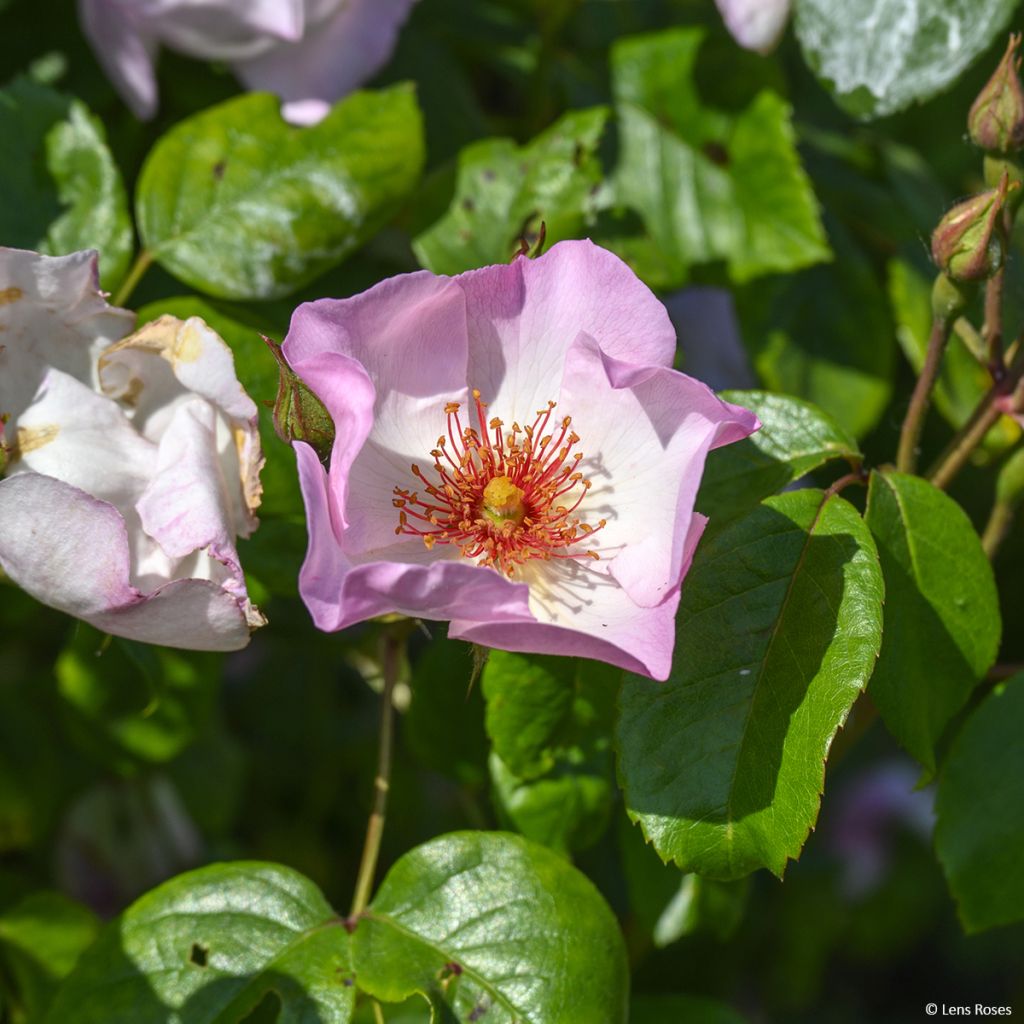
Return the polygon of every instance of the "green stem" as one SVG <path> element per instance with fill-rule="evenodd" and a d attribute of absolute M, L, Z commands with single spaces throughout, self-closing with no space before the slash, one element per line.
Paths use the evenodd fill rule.
<path fill-rule="evenodd" d="M 897 458 L 897 470 L 908 473 L 914 473 L 917 461 L 917 450 L 925 415 L 929 406 L 931 394 L 937 379 L 943 355 L 951 333 L 951 322 L 947 318 L 934 317 L 925 361 L 915 387 L 901 430 Z"/>
<path fill-rule="evenodd" d="M 982 536 L 982 545 L 989 560 L 993 560 L 1000 546 L 1008 534 L 1016 515 L 1016 507 L 1014 503 L 998 499 L 993 506 L 989 519 Z"/>
<path fill-rule="evenodd" d="M 113 297 L 112 304 L 117 307 L 123 307 L 131 296 L 139 282 L 153 262 L 153 256 L 147 249 L 141 249 L 137 256 L 121 286 Z"/>
<path fill-rule="evenodd" d="M 393 708 L 393 693 L 398 673 L 401 644 L 391 632 L 385 632 L 382 641 L 383 688 L 381 698 L 381 714 L 379 732 L 378 767 L 374 782 L 374 802 L 367 826 L 366 834 L 350 916 L 354 918 L 364 910 L 369 901 L 375 876 L 385 820 L 391 769 L 394 713 Z"/>

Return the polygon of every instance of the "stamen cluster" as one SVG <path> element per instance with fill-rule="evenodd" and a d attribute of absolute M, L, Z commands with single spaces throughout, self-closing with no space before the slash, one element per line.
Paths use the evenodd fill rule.
<path fill-rule="evenodd" d="M 422 491 L 395 487 L 393 502 L 400 520 L 394 532 L 422 537 L 428 550 L 436 544 L 456 544 L 463 556 L 513 577 L 518 567 L 531 560 L 600 558 L 596 550 L 568 550 L 607 525 L 603 519 L 594 527 L 582 521 L 576 512 L 592 485 L 578 469 L 584 454 L 572 451 L 581 439 L 571 428 L 570 415 L 552 423 L 555 401 L 539 411 L 533 424 L 524 427 L 514 422 L 509 432 L 503 432 L 504 422 L 495 416 L 488 421 L 479 390 L 472 391 L 476 425 L 462 426 L 459 402 L 446 404 L 447 430 L 430 453 L 434 460 L 432 479 L 416 464 L 411 465 L 412 474 L 422 483 Z"/>

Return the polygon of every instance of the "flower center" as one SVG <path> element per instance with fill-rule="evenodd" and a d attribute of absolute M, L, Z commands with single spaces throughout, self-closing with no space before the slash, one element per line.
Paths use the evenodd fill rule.
<path fill-rule="evenodd" d="M 594 549 L 579 550 L 577 546 L 607 524 L 603 519 L 594 527 L 582 521 L 576 512 L 591 486 L 578 469 L 584 454 L 572 451 L 581 439 L 571 428 L 571 416 L 553 422 L 554 401 L 538 412 L 534 423 L 523 427 L 516 423 L 505 433 L 503 421 L 495 417 L 487 421 L 479 390 L 472 392 L 477 427 L 460 422 L 460 403 L 446 403 L 447 430 L 430 454 L 435 459 L 430 476 L 413 463 L 411 469 L 424 491 L 394 487 L 393 505 L 399 510 L 396 534 L 419 536 L 429 550 L 436 544 L 457 544 L 463 556 L 512 576 L 518 567 L 531 560 L 600 558 Z"/>

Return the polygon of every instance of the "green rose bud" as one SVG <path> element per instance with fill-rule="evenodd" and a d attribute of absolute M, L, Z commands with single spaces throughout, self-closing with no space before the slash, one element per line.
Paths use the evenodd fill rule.
<path fill-rule="evenodd" d="M 324 464 L 329 459 L 335 435 L 334 423 L 326 409 L 317 397 L 292 371 L 285 358 L 281 346 L 268 338 L 263 337 L 279 365 L 279 379 L 278 390 L 273 409 L 273 420 L 275 431 L 280 439 L 289 444 L 294 440 L 300 440 L 310 444 Z"/>
<path fill-rule="evenodd" d="M 968 117 L 968 125 L 971 140 L 988 153 L 1013 153 L 1024 147 L 1024 93 L 1018 73 L 1021 61 L 1016 54 L 1021 41 L 1021 34 L 1012 34 L 1006 51 L 999 65 L 972 105 Z"/>
<path fill-rule="evenodd" d="M 1008 177 L 1004 174 L 998 187 L 975 196 L 957 205 L 944 216 L 932 236 L 932 255 L 940 270 L 952 280 L 959 283 L 983 280 L 1000 268 L 1003 259 L 1002 214 L 1008 191 Z"/>

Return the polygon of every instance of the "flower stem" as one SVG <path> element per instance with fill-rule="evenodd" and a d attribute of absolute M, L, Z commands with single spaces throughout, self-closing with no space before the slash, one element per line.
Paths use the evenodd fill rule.
<path fill-rule="evenodd" d="M 988 366 L 994 380 L 1000 381 L 1005 374 L 1005 365 L 1003 351 L 1002 307 L 1005 276 L 1005 266 L 1001 266 L 986 282 L 983 334 L 987 350 Z"/>
<path fill-rule="evenodd" d="M 137 255 L 127 275 L 112 299 L 112 305 L 119 307 L 124 306 L 153 261 L 153 256 L 148 250 L 142 249 Z"/>
<path fill-rule="evenodd" d="M 925 361 L 915 387 L 901 430 L 897 456 L 897 470 L 911 474 L 916 470 L 918 444 L 923 426 L 924 418 L 930 403 L 930 396 L 937 379 L 943 355 L 950 336 L 952 324 L 948 318 L 934 317 Z"/>
<path fill-rule="evenodd" d="M 1002 414 L 996 403 L 997 399 L 1012 392 L 1024 372 L 1024 348 L 1018 348 L 1002 379 L 994 384 L 981 400 L 971 416 L 954 437 L 928 475 L 931 482 L 940 489 L 945 489 L 964 466 L 972 453 L 981 443 Z M 1016 345 L 1011 347 L 1012 353 Z"/>
<path fill-rule="evenodd" d="M 378 752 L 378 767 L 374 782 L 374 802 L 367 826 L 366 835 L 350 915 L 353 919 L 364 910 L 369 901 L 374 881 L 385 820 L 391 768 L 394 712 L 393 707 L 393 693 L 398 673 L 401 643 L 390 631 L 386 631 L 382 638 L 383 688 L 381 696 L 381 710 Z"/>
<path fill-rule="evenodd" d="M 989 560 L 993 560 L 1001 544 L 1008 534 L 1014 520 L 1017 509 L 1014 503 L 1003 500 L 997 500 L 994 505 L 982 536 L 982 545 Z"/>

